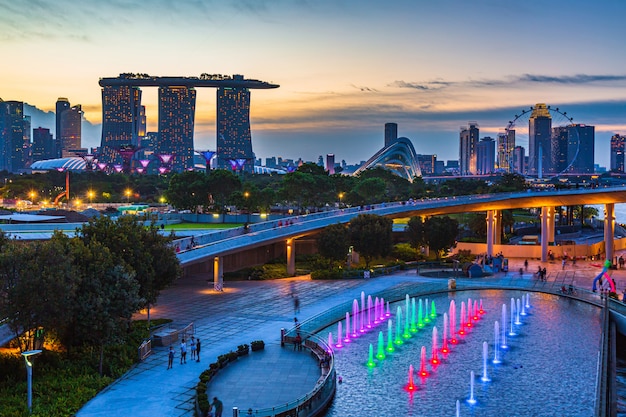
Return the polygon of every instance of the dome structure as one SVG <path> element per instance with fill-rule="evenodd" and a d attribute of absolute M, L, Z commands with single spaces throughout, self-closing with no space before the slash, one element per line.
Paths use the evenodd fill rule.
<path fill-rule="evenodd" d="M 357 175 L 362 172 L 370 168 L 381 167 L 390 171 L 399 176 L 412 182 L 414 178 L 422 176 L 418 160 L 417 155 L 410 139 L 405 137 L 401 137 L 396 139 L 388 146 L 381 149 L 375 154 L 362 166 L 355 171 L 353 175 Z"/>
<path fill-rule="evenodd" d="M 32 171 L 69 170 L 70 171 L 84 171 L 86 168 L 86 162 L 83 158 L 77 157 L 66 157 L 68 158 L 63 158 L 43 160 L 37 161 L 33 163 L 30 167 Z"/>

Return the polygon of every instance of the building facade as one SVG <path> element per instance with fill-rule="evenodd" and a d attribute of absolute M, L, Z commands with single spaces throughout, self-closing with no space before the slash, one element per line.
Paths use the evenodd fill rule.
<path fill-rule="evenodd" d="M 551 138 L 552 118 L 546 104 L 540 103 L 533 108 L 529 121 L 529 133 L 528 174 L 540 177 L 545 173 L 551 171 Z"/>
<path fill-rule="evenodd" d="M 497 137 L 497 168 L 505 172 L 513 172 L 513 151 L 515 147 L 515 129 L 510 129 L 505 132 L 499 133 Z"/>
<path fill-rule="evenodd" d="M 624 165 L 625 163 L 624 156 L 626 141 L 626 136 L 622 136 L 618 134 L 614 134 L 611 138 L 610 147 L 610 170 L 614 172 L 620 173 L 624 173 Z"/>
<path fill-rule="evenodd" d="M 477 158 L 477 174 L 484 175 L 493 173 L 495 168 L 495 140 L 490 137 L 486 137 L 481 139 L 477 145 L 476 150 Z"/>
<path fill-rule="evenodd" d="M 56 149 L 53 136 L 48 128 L 39 127 L 33 130 L 32 157 L 33 162 L 50 159 L 56 159 Z"/>
<path fill-rule="evenodd" d="M 196 100 L 196 90 L 192 87 L 159 87 L 159 113 L 158 120 L 159 138 L 154 150 L 156 155 L 172 155 L 171 164 L 169 168 L 173 171 L 178 172 L 194 168 L 194 120 Z"/>
<path fill-rule="evenodd" d="M 224 87 L 217 89 L 217 168 L 230 169 L 237 171 L 253 172 L 253 162 L 255 157 L 252 148 L 250 124 L 250 91 L 246 88 L 239 88 Z"/>
<path fill-rule="evenodd" d="M 115 86 L 105 85 L 102 89 L 102 135 L 98 158 L 99 163 L 111 165 L 122 163 L 122 158 L 118 152 L 122 147 L 127 146 L 138 145 L 141 108 L 141 89 L 135 86 L 123 85 Z"/>
<path fill-rule="evenodd" d="M 75 105 L 63 111 L 60 116 L 60 135 L 61 157 L 65 157 L 78 156 L 81 148 L 81 139 L 82 131 L 81 126 L 83 114 L 81 105 Z"/>
<path fill-rule="evenodd" d="M 385 147 L 389 147 L 393 142 L 397 140 L 398 136 L 398 127 L 397 123 L 386 123 L 384 127 L 384 145 Z"/>
<path fill-rule="evenodd" d="M 479 141 L 479 128 L 477 122 L 469 122 L 468 127 L 461 127 L 460 134 L 459 170 L 461 175 L 473 175 L 477 173 L 476 147 Z"/>
<path fill-rule="evenodd" d="M 24 121 L 23 102 L 17 101 L 4 101 L 0 100 L 0 170 L 4 170 L 15 173 L 24 168 Z"/>

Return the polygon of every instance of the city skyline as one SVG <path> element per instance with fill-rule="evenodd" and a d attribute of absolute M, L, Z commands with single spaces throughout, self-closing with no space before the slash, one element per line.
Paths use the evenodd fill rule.
<path fill-rule="evenodd" d="M 141 1 L 110 2 L 28 1 L 21 4 L 0 0 L 0 54 L 8 64 L 0 67 L 0 99 L 25 101 L 25 114 L 33 115 L 32 129 L 42 126 L 55 132 L 53 111 L 59 96 L 81 106 L 88 124 L 83 125 L 83 147 L 99 147 L 102 112 L 99 79 L 130 71 L 158 76 L 179 75 L 197 76 L 203 73 L 237 74 L 278 84 L 282 87 L 270 92 L 256 90 L 251 99 L 250 118 L 253 148 L 257 158 L 275 156 L 316 161 L 319 155 L 334 154 L 337 161 L 345 160 L 350 164 L 369 159 L 384 143 L 384 125 L 388 122 L 398 123 L 398 135 L 410 138 L 418 154 L 437 154 L 440 160 L 457 160 L 459 155 L 459 127 L 476 120 L 482 137 L 497 137 L 514 115 L 540 102 L 562 108 L 579 123 L 596 126 L 596 163 L 609 167 L 610 136 L 626 133 L 626 75 L 623 71 L 626 55 L 621 44 L 621 17 L 626 15 L 626 4 L 610 0 L 591 8 L 581 1 L 557 1 L 537 6 L 527 3 L 480 1 L 470 3 L 450 0 L 434 3 L 393 1 L 383 4 L 367 1 L 241 1 L 234 4 L 154 1 L 147 9 Z M 196 150 L 216 149 L 216 114 L 215 91 L 209 89 L 198 93 L 194 143 Z M 149 132 L 158 130 L 158 90 L 145 88 L 143 94 Z M 45 62 L 44 67 L 29 62 Z"/>

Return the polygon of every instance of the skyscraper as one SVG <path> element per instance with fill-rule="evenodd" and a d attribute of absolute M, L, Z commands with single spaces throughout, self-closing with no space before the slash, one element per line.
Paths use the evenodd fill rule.
<path fill-rule="evenodd" d="M 469 122 L 469 126 L 465 127 L 461 127 L 460 136 L 460 142 L 459 165 L 460 175 L 471 175 L 476 174 L 477 170 L 476 161 L 476 149 L 479 139 L 479 128 L 477 122 Z"/>
<path fill-rule="evenodd" d="M 63 111 L 60 116 L 60 134 L 59 134 L 61 149 L 61 156 L 64 157 L 77 156 L 76 151 L 81 148 L 81 133 L 82 135 L 81 125 L 83 114 L 81 105 L 75 105 Z"/>
<path fill-rule="evenodd" d="M 117 152 L 122 146 L 137 145 L 140 122 L 141 106 L 141 91 L 139 87 L 126 85 L 105 85 L 102 89 L 102 133 L 100 151 L 98 158 L 99 163 L 114 164 L 122 164 L 122 158 Z"/>
<path fill-rule="evenodd" d="M 55 134 L 55 157 L 60 157 L 62 154 L 61 129 L 61 116 L 63 112 L 70 108 L 70 104 L 68 99 L 63 97 L 59 97 L 56 102 L 55 115 L 56 119 Z"/>
<path fill-rule="evenodd" d="M 0 101 L 0 170 L 6 170 L 10 172 L 18 172 L 24 168 L 24 155 L 23 151 L 24 125 L 23 102 L 15 101 Z"/>
<path fill-rule="evenodd" d="M 567 168 L 572 155 L 568 155 L 568 148 L 569 130 L 567 126 L 561 126 L 552 128 L 551 145 L 551 153 L 550 151 L 551 160 L 550 164 L 551 168 L 550 172 L 556 174 L 560 173 Z"/>
<path fill-rule="evenodd" d="M 55 150 L 55 146 L 53 137 L 48 128 L 39 127 L 33 130 L 32 158 L 33 162 L 49 159 L 53 159 L 56 157 Z"/>
<path fill-rule="evenodd" d="M 611 138 L 610 147 L 610 170 L 614 172 L 623 173 L 626 171 L 624 169 L 625 165 L 625 154 L 626 136 L 622 136 L 618 134 L 614 134 Z"/>
<path fill-rule="evenodd" d="M 252 148 L 250 125 L 250 93 L 248 88 L 238 87 L 220 87 L 217 92 L 217 168 L 232 168 L 231 161 L 243 161 L 241 169 L 247 172 L 253 172 L 253 165 L 254 155 Z M 244 80 L 242 75 L 234 75 L 233 80 Z"/>
<path fill-rule="evenodd" d="M 384 127 L 385 131 L 384 142 L 384 147 L 388 147 L 395 142 L 398 137 L 398 132 L 397 134 L 398 126 L 396 123 L 386 123 Z"/>
<path fill-rule="evenodd" d="M 516 146 L 513 151 L 513 172 L 520 174 L 524 174 L 527 168 L 526 163 L 525 148 L 521 146 Z"/>
<path fill-rule="evenodd" d="M 476 147 L 476 155 L 477 173 L 481 175 L 490 174 L 494 172 L 495 160 L 495 140 L 490 137 L 485 137 L 480 140 Z"/>
<path fill-rule="evenodd" d="M 23 121 L 23 158 L 25 167 L 30 165 L 31 161 L 31 116 L 24 116 Z"/>
<path fill-rule="evenodd" d="M 551 168 L 550 164 L 551 160 L 551 129 L 552 119 L 549 111 L 545 103 L 539 103 L 534 107 L 529 120 L 529 159 L 528 174 L 541 177 L 543 173 L 550 172 Z"/>
<path fill-rule="evenodd" d="M 192 87 L 159 87 L 159 138 L 155 147 L 155 154 L 160 155 L 174 155 L 170 166 L 173 171 L 180 172 L 194 167 L 194 148 L 193 144 L 194 122 L 196 99 L 196 90 Z"/>
<path fill-rule="evenodd" d="M 515 129 L 511 129 L 504 132 L 498 133 L 497 140 L 497 166 L 500 170 L 504 170 L 506 172 L 513 172 L 513 150 L 515 147 Z"/>
<path fill-rule="evenodd" d="M 570 165 L 569 173 L 582 174 L 589 174 L 594 173 L 595 126 L 580 124 L 568 126 L 568 158 Z"/>
<path fill-rule="evenodd" d="M 327 171 L 329 175 L 331 175 L 335 174 L 335 155 L 330 153 L 326 155 L 326 171 Z"/>

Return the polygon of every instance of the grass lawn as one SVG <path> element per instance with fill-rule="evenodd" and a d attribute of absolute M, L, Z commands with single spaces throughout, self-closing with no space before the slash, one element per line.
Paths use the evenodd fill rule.
<path fill-rule="evenodd" d="M 221 223 L 217 224 L 199 223 L 182 223 L 178 224 L 173 224 L 165 225 L 164 230 L 198 230 L 203 229 L 214 230 L 227 229 L 239 227 L 243 226 L 243 224 L 235 223 Z"/>

